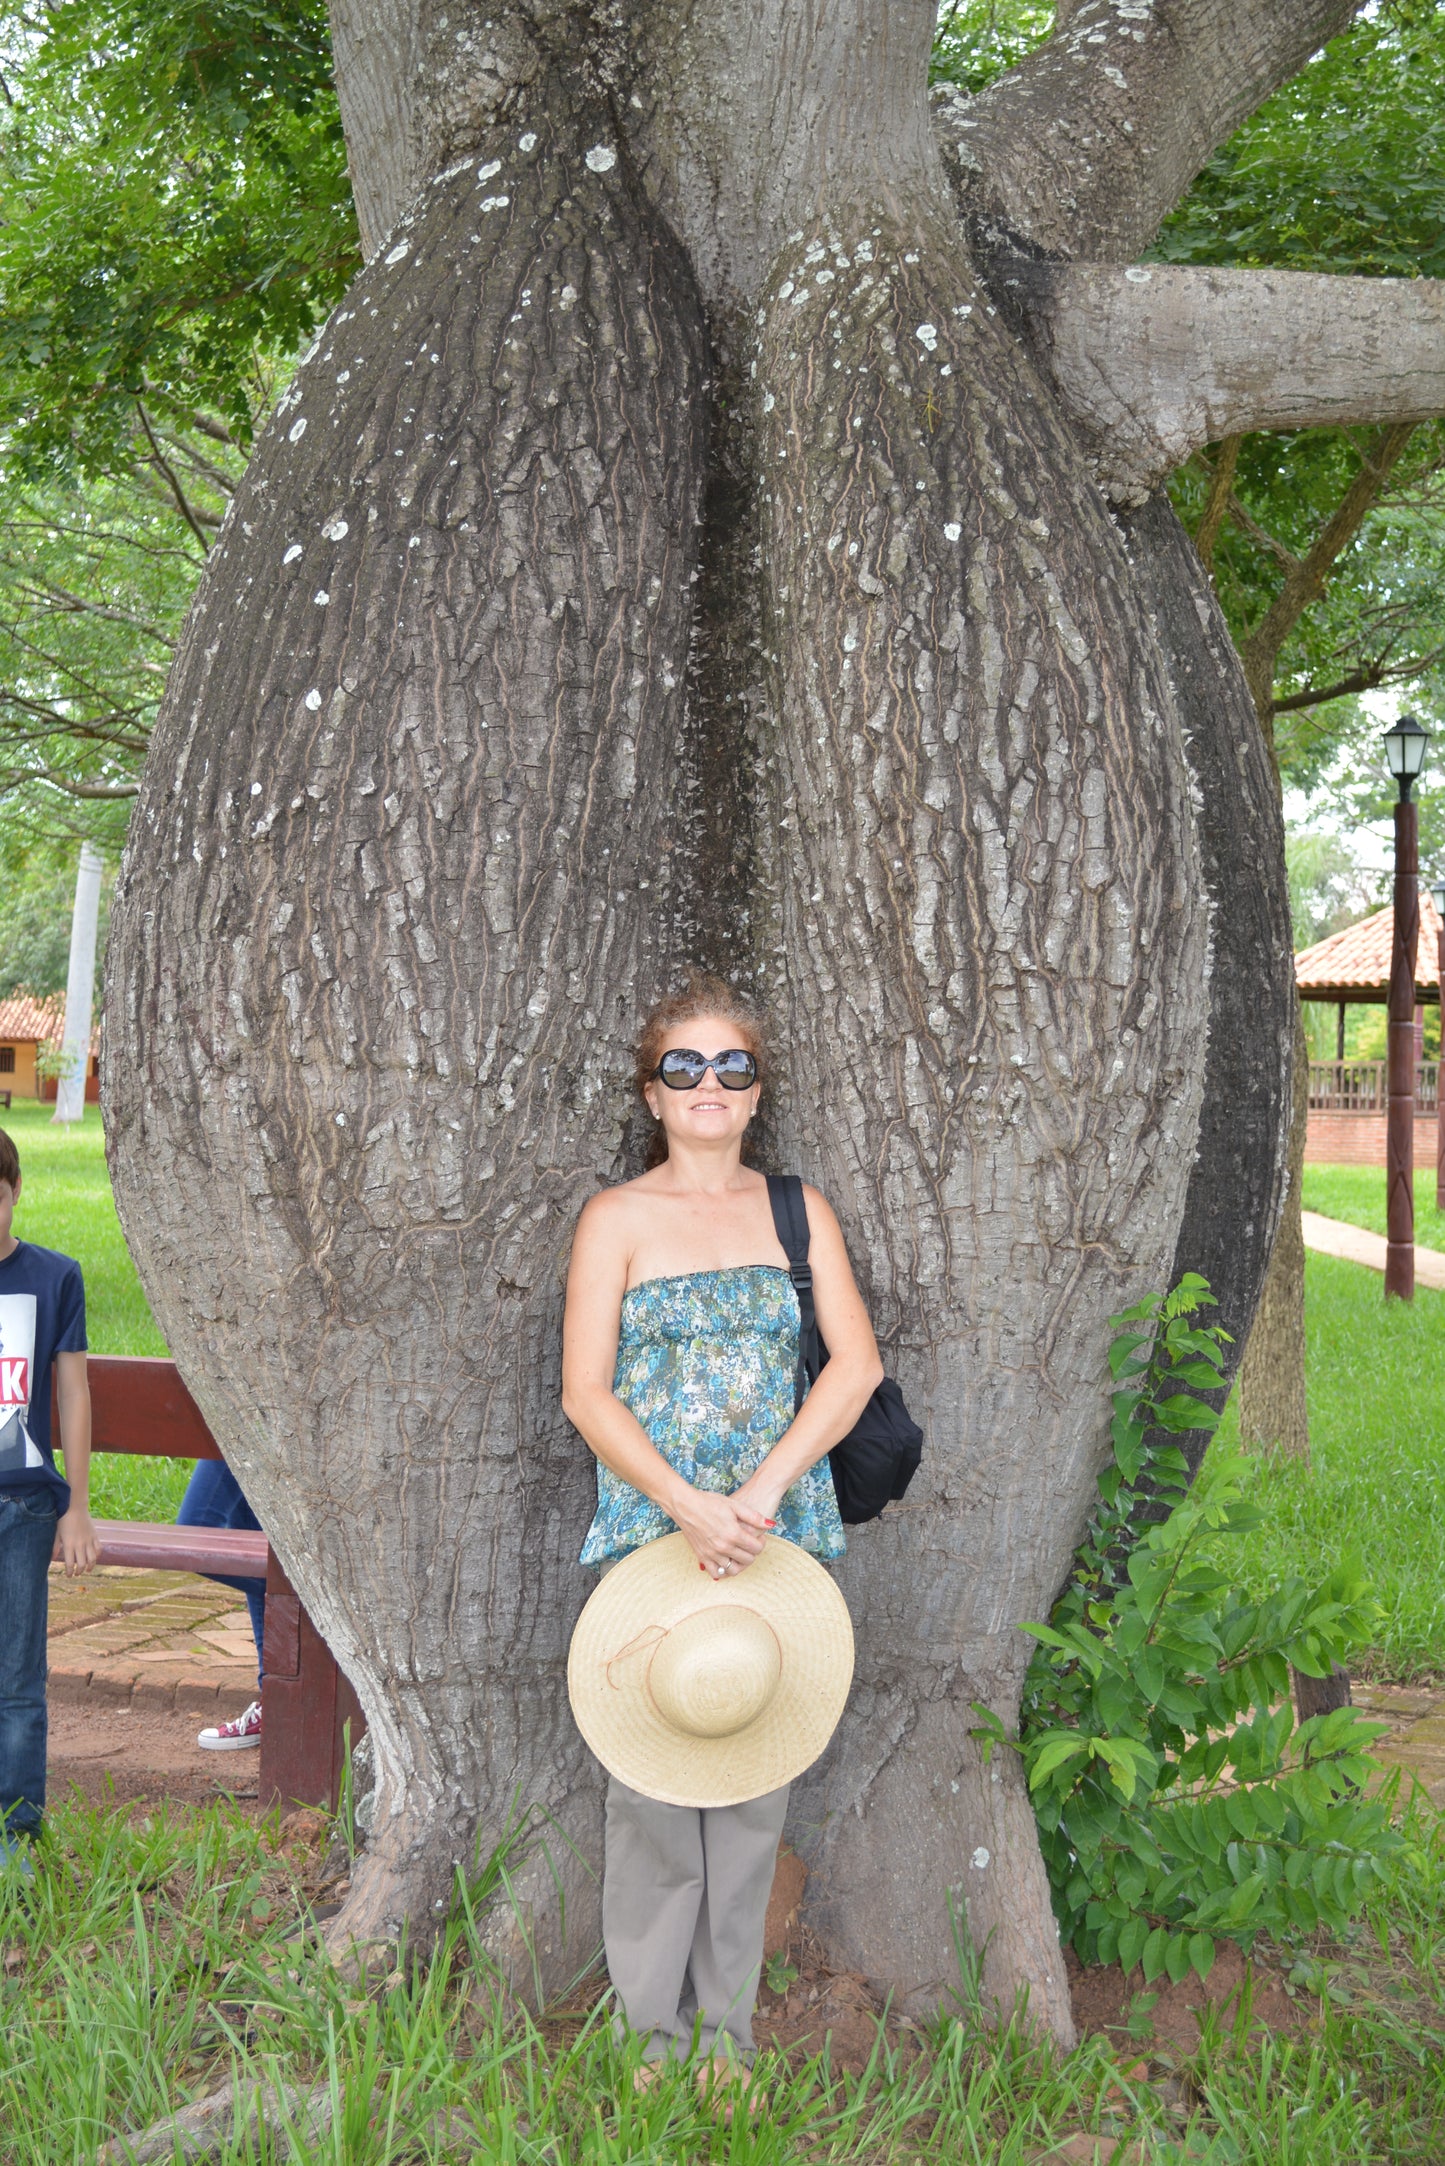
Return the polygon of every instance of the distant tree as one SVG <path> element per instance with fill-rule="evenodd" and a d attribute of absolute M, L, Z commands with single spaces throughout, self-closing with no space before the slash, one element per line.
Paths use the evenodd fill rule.
<path fill-rule="evenodd" d="M 0 56 L 6 102 L 0 117 L 0 787 L 35 834 L 83 833 L 118 849 L 179 628 L 260 419 L 271 409 L 298 347 L 335 299 L 359 261 L 323 8 L 316 0 L 71 0 L 11 11 Z"/>
<path fill-rule="evenodd" d="M 42 998 L 66 992 L 71 922 L 76 880 L 74 852 L 68 863 L 56 854 L 35 851 L 26 862 L 6 867 L 0 886 L 0 1000 L 23 988 Z M 97 1002 L 102 990 L 103 955 L 108 929 L 111 882 L 102 886 L 95 982 Z"/>
<path fill-rule="evenodd" d="M 1312 944 L 1345 927 L 1378 906 L 1373 882 L 1347 840 L 1340 835 L 1299 828 L 1286 837 L 1286 856 L 1292 921 L 1297 944 L 1301 947 Z"/>

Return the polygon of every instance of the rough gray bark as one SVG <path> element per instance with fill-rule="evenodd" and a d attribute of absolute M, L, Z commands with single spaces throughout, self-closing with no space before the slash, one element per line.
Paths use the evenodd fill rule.
<path fill-rule="evenodd" d="M 1212 988 L 1209 920 L 1257 797 L 1258 747 L 1236 739 L 1244 687 L 1174 530 L 1131 535 L 1091 483 L 1084 443 L 1010 311 L 978 281 L 926 119 L 929 0 L 697 0 L 661 7 L 392 0 L 374 36 L 338 26 L 340 86 L 375 251 L 268 431 L 208 568 L 153 746 L 115 918 L 108 1132 L 122 1217 L 164 1330 L 298 1588 L 357 1684 L 377 1741 L 378 1832 L 336 1935 L 385 1939 L 444 1904 L 454 1865 L 533 1803 L 595 1861 L 599 1789 L 569 1721 L 562 1681 L 592 1469 L 557 1409 L 557 1321 L 569 1226 L 589 1189 L 630 1169 L 626 1042 L 641 1008 L 687 948 L 751 981 L 771 1007 L 783 1054 L 771 1101 L 777 1149 L 832 1193 L 931 1452 L 906 1507 L 856 1537 L 844 1578 L 859 1630 L 859 1687 L 847 1723 L 797 1802 L 815 1919 L 848 1958 L 922 2008 L 956 1977 L 950 1903 L 983 1947 L 986 1986 L 1069 2039 L 1073 2025 L 1030 1812 L 1014 1763 L 982 1767 L 966 1735 L 973 1697 L 1011 1717 L 1028 1648 L 1017 1623 L 1046 1612 L 1086 1517 L 1105 1444 L 1101 1383 L 1109 1311 L 1166 1280 L 1188 1204 L 1210 1033 L 1237 1011 Z M 1262 1040 L 1235 1177 L 1254 1182 L 1241 1284 L 1251 1288 L 1275 1195 L 1283 1042 Z M 566 1977 L 596 1944 L 592 1883 L 555 1839 L 568 1890 L 565 1931 L 543 1868 L 521 1878 L 543 1983 Z M 1287 987 L 1267 894 L 1236 948 Z M 1054 113 L 1085 125 L 1093 75 L 1063 77 Z M 1218 20 L 1218 0 L 1177 0 L 1174 25 Z M 513 1927 L 498 1919 L 498 1955 L 525 1974 Z"/>
<path fill-rule="evenodd" d="M 1211 909 L 1205 1073 L 1196 1149 L 1169 1281 L 1192 1271 L 1207 1277 L 1219 1305 L 1212 1315 L 1233 1337 L 1223 1374 L 1228 1384 L 1241 1362 L 1266 1275 L 1288 1185 L 1289 1111 L 1297 1025 L 1283 827 L 1277 777 L 1213 589 L 1179 520 L 1161 496 L 1124 521 L 1134 573 L 1149 598 L 1152 619 L 1181 713 L 1194 794 L 1203 878 Z M 1206 1437 L 1170 1437 L 1197 1469 Z"/>
<path fill-rule="evenodd" d="M 579 1198 L 617 1171 L 632 1016 L 666 976 L 671 746 L 682 720 L 706 424 L 699 317 L 685 266 L 611 170 L 588 169 L 598 115 L 562 129 L 538 112 L 524 151 L 511 134 L 435 182 L 335 315 L 268 430 L 210 561 L 177 666 L 124 873 L 125 969 L 112 977 L 109 1137 L 123 1219 L 169 1344 L 313 1615 L 361 1692 L 376 1749 L 381 1809 L 346 1915 L 347 1934 L 385 1938 L 447 1899 L 454 1865 L 500 1835 L 518 1791 L 593 1849 L 598 1785 L 558 1687 L 571 1621 L 586 1591 L 575 1561 L 591 1470 L 559 1407 L 560 1271 Z M 559 1840 L 578 1938 L 596 1937 L 596 1906 Z"/>
<path fill-rule="evenodd" d="M 947 85 L 935 92 L 934 111 L 960 206 L 982 238 L 1007 245 L 1024 239 L 1046 256 L 1127 262 L 1139 254 L 1216 147 L 1360 10 L 1364 0 L 1087 0 L 1070 10 L 1066 27 L 972 101 Z"/>
<path fill-rule="evenodd" d="M 368 260 L 424 181 L 417 75 L 420 22 L 411 0 L 333 0 L 330 11 L 334 65 L 363 252 Z"/>
<path fill-rule="evenodd" d="M 1094 452 L 1096 478 L 1113 501 L 1136 505 L 1198 449 L 1242 433 L 1349 424 L 1363 417 L 1412 423 L 1445 410 L 1445 282 L 1328 277 L 1302 273 L 1018 262 L 1003 274 L 1024 299 L 1058 394 Z"/>
<path fill-rule="evenodd" d="M 796 1844 L 812 1828 L 810 1911 L 842 1955 L 937 2003 L 955 1967 L 942 1891 L 922 1911 L 908 1889 L 939 1859 L 998 1998 L 1023 1974 L 1051 2026 L 1068 2022 L 1056 1947 L 1017 1762 L 982 1763 L 967 1737 L 971 1701 L 1013 1707 L 1031 1646 L 999 1621 L 1045 1615 L 1080 1530 L 1100 1460 L 1100 1399 L 1060 1388 L 1063 1377 L 1097 1375 L 1110 1313 L 1167 1272 L 1195 1143 L 1205 1002 L 1207 913 L 1178 711 L 1121 537 L 1085 478 L 1076 447 L 1013 338 L 961 265 L 949 223 L 809 232 L 784 252 L 760 342 L 769 653 L 775 654 L 779 816 L 796 813 L 782 858 L 781 1024 L 793 1076 L 811 1087 L 794 1116 L 804 1165 L 839 1203 L 867 1262 L 872 1308 L 928 1421 L 931 1451 L 904 1507 L 854 1537 L 841 1580 L 860 1625 L 858 1683 L 830 1757 L 800 1791 Z"/>

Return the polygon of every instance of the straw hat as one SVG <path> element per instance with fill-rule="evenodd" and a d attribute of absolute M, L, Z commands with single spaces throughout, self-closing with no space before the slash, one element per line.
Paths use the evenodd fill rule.
<path fill-rule="evenodd" d="M 606 1574 L 581 1613 L 572 1639 L 568 1669 L 569 1696 L 578 1727 L 603 1766 L 632 1788 L 663 1803 L 716 1808 L 752 1800 L 790 1781 L 820 1755 L 843 1711 L 853 1671 L 853 1633 L 844 1598 L 820 1563 L 792 1543 L 770 1536 L 754 1563 L 727 1580 L 702 1579 L 686 1537 L 678 1533 L 647 1543 Z"/>

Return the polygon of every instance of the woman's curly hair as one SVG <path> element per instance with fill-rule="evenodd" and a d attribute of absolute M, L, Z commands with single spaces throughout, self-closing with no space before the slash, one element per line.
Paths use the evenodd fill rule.
<path fill-rule="evenodd" d="M 753 1005 L 724 980 L 699 970 L 689 971 L 681 989 L 658 1002 L 644 1020 L 636 1051 L 635 1081 L 640 1097 L 654 1076 L 667 1035 L 678 1025 L 700 1017 L 716 1017 L 737 1030 L 739 1042 L 755 1055 L 761 1072 L 767 1063 L 761 1020 Z M 652 1133 L 647 1158 L 648 1168 L 663 1163 L 668 1155 L 665 1132 L 657 1122 Z"/>

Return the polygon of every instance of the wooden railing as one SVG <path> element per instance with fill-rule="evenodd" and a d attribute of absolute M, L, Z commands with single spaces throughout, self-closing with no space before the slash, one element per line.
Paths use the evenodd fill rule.
<path fill-rule="evenodd" d="M 1388 1104 L 1387 1065 L 1384 1060 L 1365 1061 L 1312 1061 L 1309 1066 L 1309 1108 L 1315 1110 L 1384 1114 Z M 1427 1060 L 1416 1065 L 1416 1115 L 1426 1116 L 1436 1114 L 1440 1062 Z"/>

